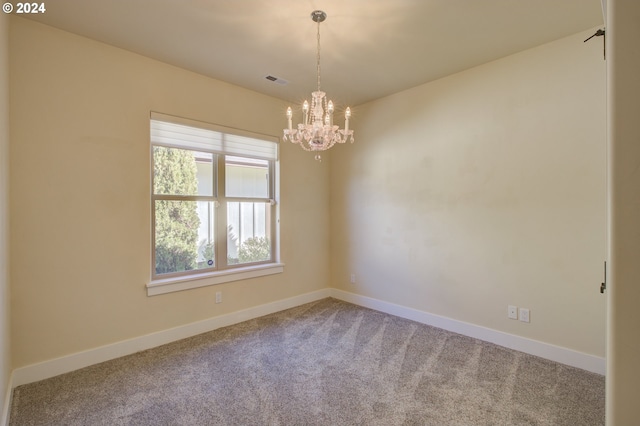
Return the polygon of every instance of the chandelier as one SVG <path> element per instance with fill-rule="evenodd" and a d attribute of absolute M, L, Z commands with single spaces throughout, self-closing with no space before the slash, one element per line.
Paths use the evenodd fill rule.
<path fill-rule="evenodd" d="M 326 98 L 326 93 L 321 91 L 320 64 L 320 23 L 326 19 L 326 13 L 317 9 L 311 13 L 312 20 L 317 23 L 317 91 L 312 92 L 311 105 L 306 99 L 302 105 L 303 117 L 302 123 L 297 124 L 297 129 L 292 128 L 292 121 L 293 113 L 291 107 L 287 108 L 288 129 L 284 129 L 284 140 L 299 144 L 304 150 L 316 152 L 328 150 L 337 143 L 345 143 L 349 140 L 354 143 L 353 130 L 349 130 L 349 119 L 352 111 L 347 107 L 345 111 L 345 127 L 342 131 L 338 125 L 333 124 L 334 103 Z M 321 156 L 318 152 L 314 158 L 321 162 Z"/>

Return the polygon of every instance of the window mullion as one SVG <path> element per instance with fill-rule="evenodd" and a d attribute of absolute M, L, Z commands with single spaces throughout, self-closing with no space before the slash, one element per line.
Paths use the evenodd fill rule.
<path fill-rule="evenodd" d="M 227 201 L 225 195 L 225 160 L 224 155 L 217 155 L 217 166 L 215 171 L 216 179 L 216 193 L 218 196 L 218 203 L 216 203 L 216 263 L 219 269 L 226 269 L 228 256 L 227 237 Z"/>
<path fill-rule="evenodd" d="M 158 200 L 181 201 L 212 201 L 210 202 L 216 201 L 216 196 L 205 196 L 195 195 L 191 196 L 179 195 L 155 194 L 152 194 L 152 198 L 154 201 Z"/>
<path fill-rule="evenodd" d="M 275 200 L 268 198 L 261 198 L 241 197 L 229 197 L 224 199 L 228 202 L 253 203 L 271 203 Z"/>

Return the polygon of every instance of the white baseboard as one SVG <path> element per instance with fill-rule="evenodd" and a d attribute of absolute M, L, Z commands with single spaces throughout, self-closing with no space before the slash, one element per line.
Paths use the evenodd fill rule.
<path fill-rule="evenodd" d="M 7 387 L 5 396 L 5 400 L 3 402 L 3 406 L 0 419 L 0 425 L 5 426 L 9 426 L 9 418 L 11 407 L 11 402 L 13 387 L 13 373 L 11 373 Z"/>
<path fill-rule="evenodd" d="M 330 288 L 320 290 L 265 304 L 182 326 L 138 337 L 15 369 L 11 375 L 10 389 L 26 384 L 49 378 L 102 362 L 124 356 L 217 329 L 329 297 L 333 297 L 351 303 L 454 332 L 482 340 L 603 375 L 605 374 L 605 359 L 557 346 L 537 341 L 414 309 L 376 299 Z M 9 390 L 4 402 L 2 424 L 7 424 L 11 392 Z"/>
<path fill-rule="evenodd" d="M 606 370 L 606 359 L 558 346 L 502 332 L 484 327 L 406 307 L 388 302 L 332 288 L 330 292 L 331 297 L 393 315 L 489 342 L 505 347 L 578 368 L 599 374 L 604 375 Z"/>
<path fill-rule="evenodd" d="M 280 311 L 325 298 L 330 297 L 330 288 L 320 290 L 238 311 L 228 314 L 154 333 L 103 346 L 35 364 L 15 369 L 13 373 L 12 388 L 52 377 L 102 362 L 124 356 L 217 329 Z"/>

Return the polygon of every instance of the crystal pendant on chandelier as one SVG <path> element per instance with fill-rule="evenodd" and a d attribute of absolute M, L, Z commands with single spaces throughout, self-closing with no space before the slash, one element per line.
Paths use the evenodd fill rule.
<path fill-rule="evenodd" d="M 319 152 L 329 150 L 335 143 L 345 143 L 349 140 L 354 143 L 353 130 L 349 130 L 349 121 L 351 114 L 350 108 L 345 109 L 345 126 L 343 130 L 333 123 L 334 106 L 332 101 L 327 100 L 325 92 L 321 91 L 320 76 L 320 23 L 326 19 L 326 12 L 317 10 L 311 13 L 312 20 L 318 24 L 317 29 L 317 91 L 312 92 L 312 100 L 310 105 L 305 99 L 302 107 L 303 115 L 302 123 L 297 124 L 297 130 L 292 127 L 293 112 L 290 106 L 287 110 L 288 128 L 284 130 L 284 140 L 299 144 L 304 150 L 317 152 L 315 159 L 321 161 L 321 156 Z"/>

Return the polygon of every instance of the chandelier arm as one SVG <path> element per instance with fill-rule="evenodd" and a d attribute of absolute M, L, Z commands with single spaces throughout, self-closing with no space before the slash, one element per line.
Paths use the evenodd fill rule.
<path fill-rule="evenodd" d="M 302 134 L 303 133 L 297 133 L 295 136 L 291 134 L 289 134 L 289 138 L 288 138 L 291 143 L 298 144 L 306 151 L 311 151 L 310 147 L 307 147 L 307 145 L 305 145 L 305 140 Z M 286 135 L 285 138 L 286 140 Z"/>

